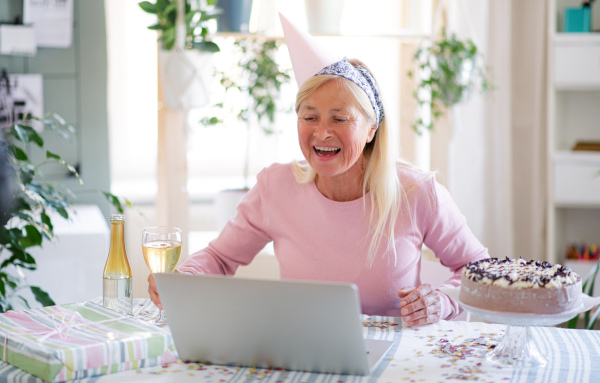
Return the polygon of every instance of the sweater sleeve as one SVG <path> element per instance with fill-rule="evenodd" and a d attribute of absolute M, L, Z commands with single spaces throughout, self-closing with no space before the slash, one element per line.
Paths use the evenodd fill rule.
<path fill-rule="evenodd" d="M 462 268 L 469 262 L 489 257 L 487 248 L 483 246 L 468 227 L 464 216 L 459 210 L 446 188 L 433 180 L 430 214 L 427 227 L 424 233 L 424 244 L 431 249 L 444 266 L 448 267 L 454 275 L 439 287 L 460 287 Z M 441 293 L 442 319 L 451 319 L 461 312 L 459 305 L 445 294 Z"/>
<path fill-rule="evenodd" d="M 237 213 L 225 226 L 217 238 L 209 243 L 208 247 L 193 254 L 178 268 L 179 272 L 194 274 L 200 273 L 234 275 L 238 266 L 249 264 L 263 247 L 272 240 L 264 231 L 265 223 L 263 211 L 263 184 L 267 178 L 263 171 L 259 174 L 257 183 L 242 200 L 237 208 Z"/>

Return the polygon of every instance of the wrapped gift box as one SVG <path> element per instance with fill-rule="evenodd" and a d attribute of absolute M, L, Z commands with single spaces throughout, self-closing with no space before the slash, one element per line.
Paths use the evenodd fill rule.
<path fill-rule="evenodd" d="M 0 315 L 0 357 L 6 362 L 48 382 L 59 382 L 174 362 L 177 358 L 170 331 L 145 322 L 138 318 L 123 315 L 91 302 L 81 302 L 67 305 L 53 306 L 19 312 L 10 311 Z"/>

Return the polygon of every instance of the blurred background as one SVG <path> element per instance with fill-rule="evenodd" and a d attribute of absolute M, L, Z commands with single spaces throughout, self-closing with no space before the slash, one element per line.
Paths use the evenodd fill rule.
<path fill-rule="evenodd" d="M 76 129 L 69 141 L 42 131 L 47 148 L 77 168 L 84 188 L 61 166 L 46 168 L 44 177 L 75 190 L 105 190 L 130 201 L 133 207 L 126 207 L 126 247 L 134 278 L 134 297 L 146 297 L 147 268 L 141 253 L 141 231 L 145 226 L 170 225 L 184 229 L 183 259 L 209 242 L 233 213 L 242 189 L 253 186 L 257 172 L 272 163 L 302 159 L 297 142 L 293 106 L 297 89 L 278 18 L 279 11 L 343 56 L 359 58 L 375 73 L 382 89 L 388 122 L 400 142 L 400 156 L 425 169 L 435 171 L 438 181 L 448 188 L 474 232 L 493 256 L 567 262 L 583 274 L 598 260 L 592 246 L 600 240 L 600 157 L 597 144 L 600 139 L 600 6 L 584 7 L 579 0 L 369 0 L 319 0 L 220 0 L 215 6 L 235 13 L 211 18 L 212 1 L 190 1 L 190 7 L 206 15 L 194 42 L 176 50 L 175 28 L 149 27 L 160 23 L 157 15 L 134 0 L 50 0 L 43 5 L 32 0 L 2 0 L 0 6 L 0 69 L 5 69 L 13 90 L 12 111 L 17 105 L 32 113 L 56 113 Z M 30 282 L 41 286 L 59 303 L 101 296 L 101 277 L 110 239 L 108 219 L 114 209 L 100 193 L 77 192 L 71 206 L 76 212 L 70 221 L 55 220 L 56 241 L 32 250 L 39 270 L 25 273 Z M 433 112 L 426 102 L 433 96 L 421 83 L 443 65 L 432 59 L 430 47 L 450 47 L 453 40 L 473 44 L 478 52 L 454 73 L 465 87 L 459 98 Z M 277 265 L 268 246 L 249 269 L 240 272 L 256 276 L 276 277 Z M 270 82 L 270 104 L 256 104 L 257 95 L 252 88 L 263 73 Z M 467 50 L 454 46 L 447 59 L 464 57 Z M 276 64 L 274 72 L 262 72 L 272 60 Z M 34 31 L 14 30 L 24 22 Z"/>

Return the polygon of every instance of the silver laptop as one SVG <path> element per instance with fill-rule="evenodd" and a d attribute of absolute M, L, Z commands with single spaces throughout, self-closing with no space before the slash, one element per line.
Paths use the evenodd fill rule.
<path fill-rule="evenodd" d="M 364 339 L 358 293 L 355 285 L 343 283 L 285 280 L 264 280 L 235 278 L 227 276 L 204 275 L 166 274 L 156 273 L 155 278 L 158 290 L 180 360 L 219 364 L 343 374 L 368 375 L 392 345 L 392 341 Z"/>

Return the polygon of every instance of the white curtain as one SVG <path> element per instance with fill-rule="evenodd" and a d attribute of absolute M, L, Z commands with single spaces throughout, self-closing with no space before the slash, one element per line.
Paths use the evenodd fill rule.
<path fill-rule="evenodd" d="M 547 251 L 545 247 L 546 209 L 547 184 L 546 169 L 547 165 L 546 154 L 547 131 L 546 104 L 548 5 L 546 1 L 530 0 L 513 0 L 513 26 L 512 30 L 513 52 L 512 67 L 513 65 L 512 92 L 513 96 L 512 131 L 513 163 L 514 225 L 515 255 L 542 260 L 547 259 Z"/>
<path fill-rule="evenodd" d="M 483 95 L 475 93 L 469 101 L 454 107 L 451 113 L 452 136 L 449 151 L 449 189 L 475 234 L 489 250 L 492 257 L 518 257 L 544 259 L 545 149 L 545 65 L 546 3 L 535 0 L 500 1 L 496 0 L 451 0 L 448 9 L 448 31 L 460 37 L 473 39 L 485 56 L 487 65 L 493 68 L 493 80 L 497 87 L 496 91 Z"/>

